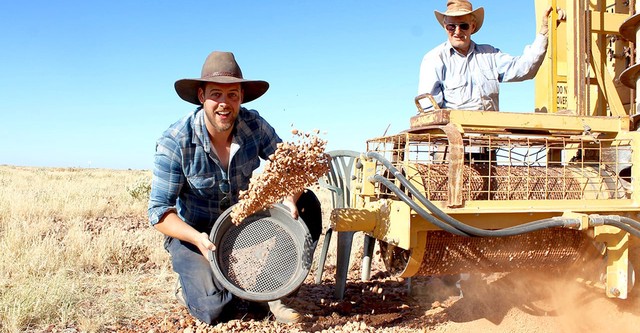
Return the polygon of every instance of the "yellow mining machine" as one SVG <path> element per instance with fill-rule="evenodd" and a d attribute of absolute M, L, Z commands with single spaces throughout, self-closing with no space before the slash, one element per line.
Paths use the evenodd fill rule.
<path fill-rule="evenodd" d="M 540 270 L 568 266 L 583 259 L 586 252 L 595 249 L 603 266 L 601 284 L 609 297 L 625 299 L 631 292 L 636 274 L 640 274 L 637 246 L 640 234 L 640 166 L 639 97 L 635 90 L 640 73 L 640 53 L 635 52 L 635 43 L 640 33 L 640 2 L 617 0 L 536 0 L 537 22 L 548 5 L 564 10 L 567 18 L 559 20 L 555 9 L 551 17 L 548 53 L 535 79 L 535 109 L 529 113 L 497 112 L 439 109 L 424 111 L 418 101 L 430 96 L 416 96 L 417 114 L 410 119 L 410 128 L 403 132 L 367 140 L 367 151 L 355 159 L 354 172 L 350 185 L 350 207 L 334 209 L 331 217 L 333 232 L 361 232 L 379 241 L 381 254 L 388 270 L 405 277 L 479 271 L 490 272 L 527 268 Z M 344 291 L 343 276 L 337 278 L 339 297 Z"/>

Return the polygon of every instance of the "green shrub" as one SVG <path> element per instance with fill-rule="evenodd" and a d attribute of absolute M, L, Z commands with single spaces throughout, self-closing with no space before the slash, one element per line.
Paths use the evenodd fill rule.
<path fill-rule="evenodd" d="M 127 191 L 134 199 L 139 200 L 148 200 L 150 195 L 151 187 L 151 183 L 150 179 L 146 178 L 141 178 L 131 185 L 127 186 Z"/>

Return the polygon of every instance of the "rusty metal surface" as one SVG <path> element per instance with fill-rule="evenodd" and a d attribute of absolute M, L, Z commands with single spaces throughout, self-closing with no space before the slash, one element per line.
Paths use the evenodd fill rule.
<path fill-rule="evenodd" d="M 441 110 L 440 107 L 432 95 L 428 93 L 424 93 L 419 95 L 414 98 L 414 100 L 418 113 L 419 114 L 423 112 L 425 112 L 424 111 L 420 103 L 420 101 L 426 98 L 429 100 L 434 110 Z"/>
<path fill-rule="evenodd" d="M 628 115 L 621 115 L 613 117 L 605 116 L 583 116 L 572 114 L 517 113 L 513 112 L 479 111 L 442 109 L 434 111 L 426 111 L 411 117 L 409 131 L 413 132 L 426 126 L 433 125 L 444 125 L 451 123 L 468 133 L 472 130 L 476 132 L 500 132 L 505 131 L 513 133 L 524 131 L 536 131 L 547 134 L 553 132 L 569 135 L 582 133 L 587 126 L 592 132 L 607 133 L 617 133 L 621 131 L 628 131 L 631 123 Z"/>
<path fill-rule="evenodd" d="M 636 37 L 636 33 L 640 24 L 640 14 L 636 14 L 631 16 L 626 20 L 622 24 L 619 29 L 619 32 L 622 37 L 631 42 L 635 43 Z M 629 7 L 632 8 L 634 7 Z"/>
<path fill-rule="evenodd" d="M 640 74 L 640 62 L 629 67 L 623 71 L 620 75 L 619 79 L 621 83 L 630 88 L 635 89 L 636 87 L 636 83 Z"/>
<path fill-rule="evenodd" d="M 440 109 L 434 111 L 424 112 L 410 118 L 410 128 L 418 128 L 431 125 L 445 125 L 449 123 L 450 119 L 450 110 L 444 110 Z"/>
<path fill-rule="evenodd" d="M 447 202 L 448 207 L 459 207 L 463 205 L 463 195 L 462 191 L 463 179 L 463 174 L 464 152 L 462 135 L 453 124 L 449 124 L 440 128 L 446 135 L 449 143 L 448 148 L 450 152 L 449 159 L 448 180 L 448 204 Z"/>
<path fill-rule="evenodd" d="M 456 236 L 444 231 L 433 231 L 428 233 L 426 250 L 420 269 L 416 275 L 441 275 L 468 272 L 504 272 L 517 270 L 548 269 L 569 266 L 581 257 L 590 241 L 584 232 L 576 230 L 558 229 L 547 229 L 539 231 L 515 236 L 495 238 Z"/>

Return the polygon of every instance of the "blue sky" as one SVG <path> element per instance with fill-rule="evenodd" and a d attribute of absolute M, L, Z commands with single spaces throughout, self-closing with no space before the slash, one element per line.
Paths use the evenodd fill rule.
<path fill-rule="evenodd" d="M 3 1 L 0 5 L 0 156 L 0 164 L 37 166 L 151 169 L 156 140 L 167 127 L 195 107 L 176 96 L 173 84 L 177 79 L 198 77 L 205 57 L 213 50 L 233 51 L 246 78 L 266 80 L 272 86 L 265 96 L 244 106 L 257 110 L 272 124 L 284 140 L 291 140 L 291 125 L 303 131 L 322 130 L 329 149 L 365 150 L 366 139 L 396 132 L 409 128 L 409 118 L 416 113 L 413 99 L 417 91 L 419 65 L 423 55 L 447 37 L 434 18 L 433 9 L 445 10 L 446 1 L 377 1 L 334 0 L 316 1 L 211 1 L 198 0 L 176 1 L 123 1 L 44 1 L 29 1 Z M 534 1 L 487 1 L 473 1 L 474 7 L 485 7 L 485 22 L 481 30 L 472 36 L 475 42 L 492 44 L 508 54 L 519 55 L 525 46 L 533 41 L 536 29 Z M 505 111 L 530 112 L 533 108 L 534 89 L 532 81 L 506 84 L 501 85 L 501 109 Z"/>

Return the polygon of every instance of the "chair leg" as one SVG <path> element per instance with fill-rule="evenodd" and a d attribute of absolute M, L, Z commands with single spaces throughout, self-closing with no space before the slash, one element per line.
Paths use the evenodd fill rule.
<path fill-rule="evenodd" d="M 375 238 L 365 234 L 364 237 L 364 243 L 363 256 L 361 270 L 361 281 L 369 281 L 370 277 L 371 269 L 371 264 L 375 243 Z"/>
<path fill-rule="evenodd" d="M 330 242 L 332 234 L 332 230 L 330 227 L 326 232 L 324 237 L 322 250 L 320 256 L 318 260 L 316 272 L 315 283 L 319 285 L 322 281 L 322 277 L 326 260 L 327 255 Z"/>
<path fill-rule="evenodd" d="M 338 235 L 337 258 L 335 282 L 336 284 L 335 294 L 334 294 L 337 299 L 343 299 L 346 287 L 346 283 L 349 267 L 349 262 L 351 251 L 353 236 L 355 232 L 339 232 Z"/>

